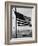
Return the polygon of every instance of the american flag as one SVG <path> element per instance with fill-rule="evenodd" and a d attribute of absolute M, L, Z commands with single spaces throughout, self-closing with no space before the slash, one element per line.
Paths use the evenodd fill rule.
<path fill-rule="evenodd" d="M 33 26 L 30 24 L 30 20 L 29 22 L 28 19 L 23 20 L 18 18 L 16 19 L 17 21 L 17 25 L 20 26 L 29 26 L 27 25 L 31 26 L 29 25 Z"/>
<path fill-rule="evenodd" d="M 31 19 L 30 17 L 25 16 L 22 14 L 16 11 L 14 11 L 15 15 L 16 15 L 17 25 L 20 26 L 29 26 L 27 25 L 32 26 L 30 23 Z"/>

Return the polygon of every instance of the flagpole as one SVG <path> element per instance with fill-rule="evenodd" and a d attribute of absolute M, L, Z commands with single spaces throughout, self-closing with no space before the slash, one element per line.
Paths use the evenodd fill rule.
<path fill-rule="evenodd" d="M 16 39 L 17 37 L 17 19 L 16 21 Z M 16 11 L 16 6 L 15 8 L 15 13 Z"/>

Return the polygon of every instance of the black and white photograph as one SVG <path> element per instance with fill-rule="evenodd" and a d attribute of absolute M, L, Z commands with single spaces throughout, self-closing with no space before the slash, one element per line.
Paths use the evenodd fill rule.
<path fill-rule="evenodd" d="M 23 43 L 21 44 L 26 43 L 33 43 L 37 42 L 37 4 L 33 3 L 29 3 L 17 2 L 6 2 L 5 5 L 5 43 L 10 45 L 11 43 L 11 45 L 14 44 L 20 44 Z"/>
<path fill-rule="evenodd" d="M 12 38 L 23 38 L 28 37 L 32 37 L 32 7 L 13 7 L 12 10 Z"/>

